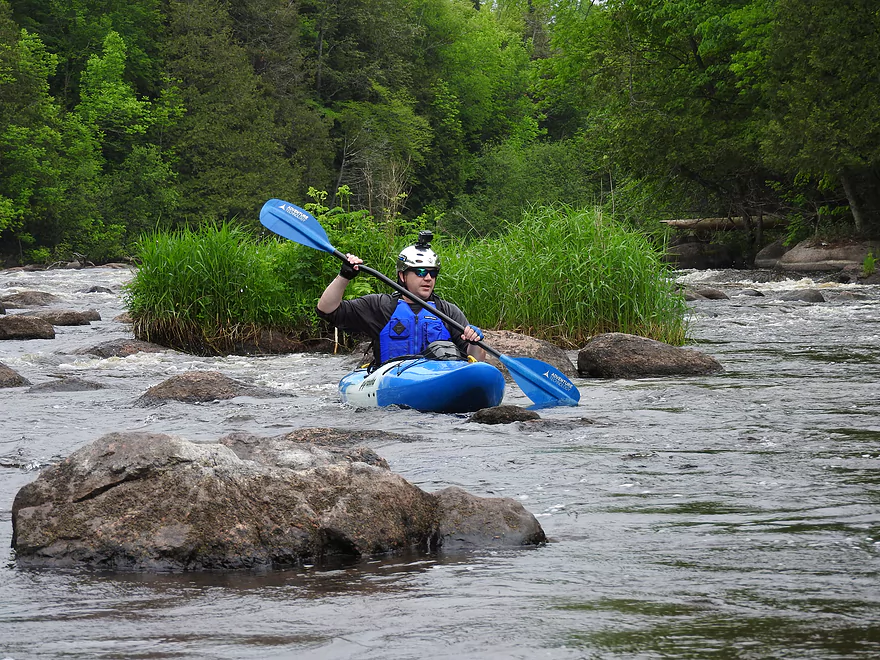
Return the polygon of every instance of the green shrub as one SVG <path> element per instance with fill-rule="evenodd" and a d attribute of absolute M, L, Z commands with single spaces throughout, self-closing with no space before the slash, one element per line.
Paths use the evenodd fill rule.
<path fill-rule="evenodd" d="M 601 210 L 589 211 L 556 207 L 536 209 L 500 238 L 467 245 L 436 239 L 434 245 L 442 259 L 442 275 L 438 282 L 438 294 L 457 303 L 475 325 L 516 330 L 565 345 L 579 346 L 592 334 L 611 331 L 628 332 L 676 344 L 683 343 L 686 329 L 684 299 L 675 292 L 656 249 L 646 238 L 603 217 Z M 138 338 L 197 353 L 228 353 L 255 341 L 262 330 L 270 329 L 312 340 L 327 332 L 314 311 L 319 296 L 339 271 L 339 262 L 326 253 L 272 236 L 264 239 L 228 224 L 167 232 L 154 232 L 142 238 L 138 246 L 139 271 L 126 290 L 127 302 Z M 315 208 L 334 248 L 360 255 L 368 265 L 394 278 L 396 256 L 402 247 L 413 242 L 424 221 L 390 226 L 364 214 Z M 388 289 L 375 279 L 362 275 L 348 286 L 347 297 Z"/>
<path fill-rule="evenodd" d="M 682 344 L 685 340 L 687 307 L 682 296 L 677 293 L 657 250 L 643 235 L 627 229 L 603 215 L 601 208 L 586 210 L 557 206 L 535 208 L 501 237 L 445 251 L 442 274 L 438 282 L 438 293 L 456 302 L 472 322 L 482 327 L 514 330 L 572 347 L 581 346 L 591 335 L 614 331 L 634 334 L 674 344 Z"/>
<path fill-rule="evenodd" d="M 183 229 L 168 233 L 154 232 L 142 237 L 138 245 L 139 271 L 126 290 L 126 301 L 134 322 L 134 331 L 138 338 L 198 353 L 227 353 L 257 337 L 262 329 L 298 330 L 298 322 L 291 312 L 289 293 L 272 272 L 270 266 L 277 244 L 260 242 L 243 229 L 226 224 L 220 225 L 207 224 L 198 229 Z"/>
<path fill-rule="evenodd" d="M 869 251 L 865 258 L 863 262 L 863 277 L 869 277 L 876 272 L 876 259 L 874 255 L 873 256 L 873 251 Z"/>

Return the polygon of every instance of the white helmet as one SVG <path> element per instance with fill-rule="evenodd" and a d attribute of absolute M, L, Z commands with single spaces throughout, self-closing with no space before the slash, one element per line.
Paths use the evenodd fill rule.
<path fill-rule="evenodd" d="M 417 244 L 404 248 L 398 257 L 397 264 L 398 273 L 413 268 L 435 268 L 439 270 L 440 264 L 440 258 L 430 247 L 430 242 L 434 236 L 431 231 L 423 231 L 419 233 Z"/>

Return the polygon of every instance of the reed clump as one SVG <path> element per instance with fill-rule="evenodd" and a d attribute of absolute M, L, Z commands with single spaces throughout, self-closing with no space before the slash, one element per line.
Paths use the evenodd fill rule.
<path fill-rule="evenodd" d="M 607 332 L 624 332 L 678 345 L 686 341 L 687 309 L 683 296 L 677 291 L 659 251 L 645 236 L 611 219 L 600 209 L 577 209 L 565 206 L 535 208 L 501 237 L 444 251 L 442 274 L 438 282 L 439 294 L 454 301 L 466 312 L 470 321 L 482 327 L 513 330 L 572 348 L 582 346 L 590 336 Z"/>
<path fill-rule="evenodd" d="M 141 238 L 138 247 L 139 270 L 126 290 L 126 299 L 136 338 L 198 354 L 225 354 L 239 351 L 242 347 L 257 346 L 266 329 L 294 335 L 305 330 L 293 314 L 290 292 L 272 270 L 277 245 L 259 242 L 244 229 L 228 224 L 206 224 L 197 229 L 182 229 L 171 233 L 153 232 Z"/>
<path fill-rule="evenodd" d="M 639 335 L 678 345 L 685 342 L 687 309 L 655 247 L 644 236 L 605 217 L 600 209 L 537 208 L 499 238 L 464 244 L 438 238 L 433 245 L 443 260 L 436 293 L 462 307 L 471 322 L 482 327 L 513 330 L 569 347 L 579 347 L 593 334 L 615 331 Z M 323 252 L 274 237 L 260 237 L 237 226 L 206 224 L 197 229 L 183 229 L 170 233 L 154 232 L 142 238 L 137 249 L 140 268 L 125 292 L 136 338 L 199 354 L 229 354 L 257 349 L 268 331 L 305 345 L 330 335 L 329 329 L 318 319 L 314 308 L 325 286 L 338 274 L 339 262 Z M 363 214 L 319 215 L 331 242 L 339 251 L 359 254 L 368 264 L 393 274 L 395 256 L 403 246 L 413 242 L 419 226 L 404 226 L 395 234 Z M 346 298 L 384 290 L 377 280 L 363 275 L 350 282 Z"/>

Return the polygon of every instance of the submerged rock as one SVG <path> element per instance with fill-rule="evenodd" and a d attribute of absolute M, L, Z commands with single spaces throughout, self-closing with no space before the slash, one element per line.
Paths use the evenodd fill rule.
<path fill-rule="evenodd" d="M 779 298 L 784 301 L 796 301 L 812 303 L 818 303 L 825 302 L 825 298 L 819 290 L 815 289 L 804 289 L 782 293 Z"/>
<path fill-rule="evenodd" d="M 77 350 L 74 354 L 93 355 L 100 358 L 121 357 L 126 357 L 140 352 L 151 353 L 158 353 L 172 350 L 152 343 L 131 339 L 119 339 L 109 341 L 90 347 Z"/>
<path fill-rule="evenodd" d="M 605 333 L 592 338 L 578 353 L 578 373 L 584 377 L 607 378 L 630 378 L 679 375 L 706 375 L 723 371 L 723 367 L 712 357 L 691 349 L 684 349 L 651 339 L 623 333 Z"/>
<path fill-rule="evenodd" d="M 513 405 L 501 405 L 475 411 L 470 417 L 469 422 L 494 425 L 495 424 L 504 424 L 530 420 L 540 419 L 540 415 L 537 412 Z"/>
<path fill-rule="evenodd" d="M 702 287 L 694 290 L 694 292 L 702 299 L 719 300 L 728 300 L 731 298 L 725 292 L 719 289 L 711 287 Z"/>
<path fill-rule="evenodd" d="M 26 391 L 29 393 L 49 393 L 66 392 L 89 391 L 97 390 L 107 388 L 102 384 L 93 382 L 73 376 L 60 376 L 57 380 L 41 383 L 31 387 Z"/>
<path fill-rule="evenodd" d="M 74 310 L 42 310 L 27 312 L 27 315 L 42 319 L 50 323 L 55 326 L 69 326 L 90 325 L 90 321 L 101 321 L 100 314 L 95 310 L 78 311 Z"/>
<path fill-rule="evenodd" d="M 199 444 L 166 434 L 110 433 L 75 452 L 60 463 L 44 470 L 36 480 L 20 489 L 12 506 L 13 545 L 18 563 L 28 566 L 85 566 L 114 569 L 163 570 L 230 569 L 289 565 L 334 556 L 356 557 L 421 549 L 476 547 L 511 547 L 543 543 L 546 539 L 538 521 L 516 501 L 504 498 L 479 498 L 454 488 L 428 494 L 384 467 L 359 461 L 355 453 L 339 454 L 310 442 L 298 442 L 282 436 L 264 439 L 230 435 L 223 443 Z"/>
<path fill-rule="evenodd" d="M 30 381 L 23 377 L 17 372 L 4 364 L 0 362 L 0 388 L 20 387 L 30 385 Z"/>
<path fill-rule="evenodd" d="M 265 388 L 256 386 L 233 379 L 214 371 L 193 371 L 172 377 L 161 383 L 148 389 L 138 400 L 139 405 L 153 405 L 173 400 L 189 403 L 196 403 L 230 399 L 240 396 L 253 396 L 258 397 L 277 396 L 281 393 Z"/>

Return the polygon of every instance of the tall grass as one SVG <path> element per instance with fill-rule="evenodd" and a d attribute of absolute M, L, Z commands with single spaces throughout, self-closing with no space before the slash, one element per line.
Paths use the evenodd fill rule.
<path fill-rule="evenodd" d="M 471 322 L 483 327 L 515 330 L 575 348 L 593 334 L 617 330 L 680 345 L 685 340 L 686 308 L 683 298 L 676 293 L 656 249 L 644 236 L 607 219 L 599 209 L 590 211 L 554 207 L 536 209 L 500 238 L 465 245 L 439 240 L 434 243 L 443 260 L 437 293 L 461 306 Z M 254 345 L 263 330 L 274 330 L 306 340 L 318 338 L 327 331 L 315 314 L 315 306 L 325 286 L 338 274 L 339 262 L 323 252 L 272 237 L 266 241 L 234 225 L 206 225 L 196 229 L 184 229 L 171 233 L 153 233 L 141 239 L 139 246 L 140 269 L 125 293 L 136 337 L 191 352 L 209 354 L 236 352 L 242 345 Z M 356 213 L 340 218 L 320 216 L 332 245 L 341 251 L 359 254 L 367 263 L 394 278 L 395 258 L 402 247 L 413 242 L 419 226 L 403 226 L 395 233 Z M 373 278 L 361 276 L 348 285 L 347 298 L 387 289 Z"/>
<path fill-rule="evenodd" d="M 591 335 L 612 331 L 630 333 L 678 345 L 684 343 L 687 329 L 685 300 L 676 291 L 658 251 L 642 234 L 629 230 L 604 215 L 601 208 L 586 210 L 558 206 L 535 208 L 501 237 L 446 251 L 443 256 L 443 266 L 437 293 L 454 301 L 464 310 L 470 321 L 482 327 L 510 329 L 572 347 L 581 346 Z"/>
<path fill-rule="evenodd" d="M 134 323 L 135 337 L 192 352 L 210 354 L 232 352 L 240 345 L 254 342 L 263 329 L 297 330 L 297 323 L 292 311 L 290 293 L 272 271 L 273 256 L 278 247 L 274 244 L 261 243 L 243 229 L 227 224 L 219 225 L 207 224 L 198 229 L 183 229 L 170 233 L 155 232 L 141 238 L 138 248 L 140 266 L 137 275 L 127 287 L 126 301 Z"/>

